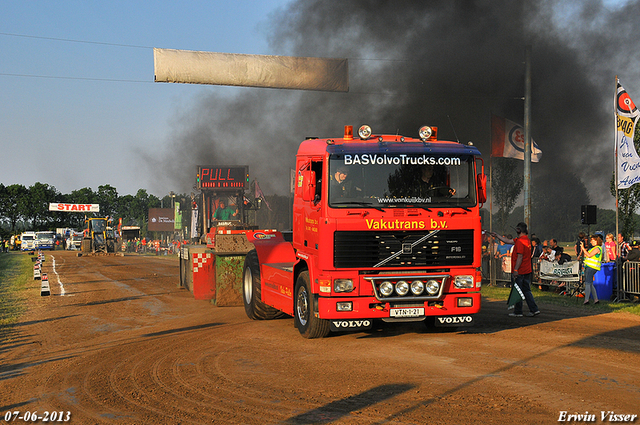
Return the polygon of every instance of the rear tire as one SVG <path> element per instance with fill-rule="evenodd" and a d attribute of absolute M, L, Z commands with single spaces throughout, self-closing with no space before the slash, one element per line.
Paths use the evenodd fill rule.
<path fill-rule="evenodd" d="M 261 283 L 259 262 L 257 252 L 253 250 L 246 254 L 243 271 L 243 302 L 247 316 L 251 319 L 256 320 L 268 320 L 280 317 L 284 314 L 276 309 L 264 303 L 261 298 Z"/>
<path fill-rule="evenodd" d="M 323 319 L 316 317 L 316 309 L 313 296 L 310 290 L 310 280 L 308 271 L 302 271 L 297 279 L 295 288 L 294 309 L 294 322 L 300 333 L 303 337 L 309 339 L 318 338 L 322 338 L 326 336 L 330 333 L 330 324 L 329 320 Z"/>
<path fill-rule="evenodd" d="M 91 252 L 91 239 L 89 238 L 83 238 L 81 244 L 81 250 L 83 253 L 87 253 Z"/>

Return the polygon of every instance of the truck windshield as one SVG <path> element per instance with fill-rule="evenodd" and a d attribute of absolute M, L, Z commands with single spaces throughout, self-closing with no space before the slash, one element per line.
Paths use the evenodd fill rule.
<path fill-rule="evenodd" d="M 107 226 L 105 225 L 107 224 L 106 220 L 100 219 L 94 219 L 96 220 L 92 220 L 92 230 L 95 232 L 103 232 L 105 231 Z"/>
<path fill-rule="evenodd" d="M 330 155 L 329 171 L 330 175 L 329 190 L 330 206 L 336 208 L 364 208 L 368 207 L 381 208 L 394 208 L 412 206 L 421 208 L 438 207 L 470 207 L 476 204 L 474 169 L 474 157 L 470 155 L 462 156 L 430 156 L 422 154 L 389 154 L 371 153 L 345 154 L 341 153 Z"/>
<path fill-rule="evenodd" d="M 48 233 L 37 233 L 37 238 L 40 240 L 54 239 L 54 234 L 52 233 Z"/>

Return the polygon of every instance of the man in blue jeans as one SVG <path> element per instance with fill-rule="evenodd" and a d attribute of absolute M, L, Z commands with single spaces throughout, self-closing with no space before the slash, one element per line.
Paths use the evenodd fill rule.
<path fill-rule="evenodd" d="M 512 271 L 512 280 L 521 290 L 530 311 L 526 316 L 533 317 L 539 315 L 540 312 L 536 304 L 531 291 L 530 286 L 532 274 L 531 257 L 531 244 L 528 235 L 527 225 L 522 222 L 516 226 L 517 238 L 513 240 L 500 236 L 494 233 L 493 236 L 506 243 L 512 243 L 514 246 L 511 259 Z M 508 315 L 512 317 L 523 317 L 523 302 L 521 300 L 515 304 L 514 312 Z"/>

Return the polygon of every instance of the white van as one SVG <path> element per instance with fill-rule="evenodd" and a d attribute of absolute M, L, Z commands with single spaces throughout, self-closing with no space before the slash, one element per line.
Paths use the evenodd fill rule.
<path fill-rule="evenodd" d="M 28 232 L 23 232 L 21 235 L 21 251 L 35 251 L 36 249 L 36 233 L 32 231 L 26 231 Z"/>

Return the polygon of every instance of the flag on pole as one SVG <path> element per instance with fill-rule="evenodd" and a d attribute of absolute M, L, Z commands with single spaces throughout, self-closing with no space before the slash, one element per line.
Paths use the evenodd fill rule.
<path fill-rule="evenodd" d="M 506 157 L 524 160 L 525 142 L 524 131 L 523 127 L 516 123 L 501 117 L 491 115 L 492 148 L 491 157 Z M 532 139 L 532 145 L 531 162 L 539 162 L 542 155 L 542 151 Z"/>
<path fill-rule="evenodd" d="M 259 186 L 257 179 L 255 181 L 255 198 L 259 198 L 263 200 L 265 203 L 268 209 L 271 210 L 270 206 L 263 193 Z"/>
<path fill-rule="evenodd" d="M 638 109 L 626 91 L 621 85 L 618 80 L 617 84 L 616 101 L 616 144 L 618 171 L 618 189 L 626 189 L 639 182 L 640 182 L 640 159 L 634 145 L 634 137 L 636 125 L 640 116 Z"/>
<path fill-rule="evenodd" d="M 508 304 L 508 310 L 514 308 L 516 303 L 524 301 L 525 298 L 523 293 L 521 289 L 518 285 L 518 284 L 514 282 L 509 296 L 507 304 Z"/>

